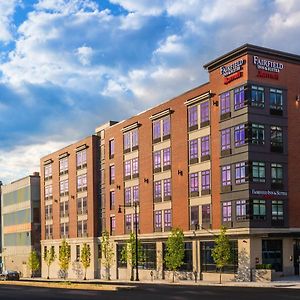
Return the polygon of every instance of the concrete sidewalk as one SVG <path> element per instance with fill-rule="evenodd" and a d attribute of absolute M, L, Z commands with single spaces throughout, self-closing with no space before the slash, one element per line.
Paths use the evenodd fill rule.
<path fill-rule="evenodd" d="M 101 279 L 85 280 L 79 280 L 67 279 L 66 281 L 74 283 L 92 284 L 96 284 L 115 285 L 122 286 L 122 285 L 139 287 L 140 286 L 147 285 L 160 284 L 167 285 L 204 286 L 240 287 L 253 287 L 276 288 L 295 288 L 300 289 L 300 276 L 291 276 L 289 277 L 283 277 L 275 281 L 269 282 L 238 282 L 232 281 L 228 282 L 224 282 L 220 284 L 218 282 L 200 281 L 195 282 L 190 280 L 177 280 L 173 283 L 167 280 L 158 280 L 148 281 L 144 280 L 136 282 L 137 281 L 121 280 L 111 280 L 109 281 Z M 49 280 L 42 278 L 21 278 L 21 281 L 30 282 L 34 281 L 49 282 L 63 282 L 63 279 L 49 279 Z"/>

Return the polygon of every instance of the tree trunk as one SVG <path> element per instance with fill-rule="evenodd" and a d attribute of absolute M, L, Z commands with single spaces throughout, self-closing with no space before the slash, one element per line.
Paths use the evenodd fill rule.
<path fill-rule="evenodd" d="M 84 272 L 84 280 L 86 280 L 86 275 L 87 269 L 85 267 Z"/>
<path fill-rule="evenodd" d="M 134 273 L 133 275 L 134 271 L 134 268 L 132 264 L 131 269 L 131 276 L 130 281 L 133 281 L 134 279 Z"/>
<path fill-rule="evenodd" d="M 172 280 L 173 284 L 175 281 L 175 271 L 173 271 Z"/>
<path fill-rule="evenodd" d="M 106 268 L 106 276 L 107 280 L 110 280 L 110 270 L 107 266 Z"/>
<path fill-rule="evenodd" d="M 47 280 L 48 278 L 49 280 L 49 272 L 50 266 L 48 265 Z"/>
<path fill-rule="evenodd" d="M 221 284 L 222 268 L 220 268 L 219 275 L 219 284 Z"/>

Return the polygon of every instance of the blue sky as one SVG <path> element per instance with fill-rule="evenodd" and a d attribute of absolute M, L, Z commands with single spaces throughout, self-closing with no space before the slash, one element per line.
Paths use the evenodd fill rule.
<path fill-rule="evenodd" d="M 300 26 L 300 1 L 292 0 L 137 0 L 0 0 L 0 179 L 5 183 L 19 178 L 39 169 L 39 158 L 94 132 L 95 127 L 109 120 L 121 120 L 207 81 L 208 77 L 202 66 L 207 62 L 226 52 L 245 43 L 250 43 L 300 54 L 299 30 Z"/>

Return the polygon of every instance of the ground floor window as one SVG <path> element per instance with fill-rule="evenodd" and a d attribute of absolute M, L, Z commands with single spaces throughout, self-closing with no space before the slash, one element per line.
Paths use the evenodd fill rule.
<path fill-rule="evenodd" d="M 273 269 L 277 271 L 282 271 L 282 240 L 262 240 L 262 263 L 265 264 L 271 264 Z"/>
<path fill-rule="evenodd" d="M 142 247 L 144 256 L 144 262 L 139 265 L 141 265 L 143 269 L 156 269 L 156 243 L 142 243 Z"/>
<path fill-rule="evenodd" d="M 126 248 L 126 244 L 117 244 L 117 267 L 120 268 L 126 268 L 127 266 L 127 262 L 122 261 L 122 252 L 124 248 L 125 246 Z"/>
<path fill-rule="evenodd" d="M 215 245 L 214 241 L 205 241 L 207 242 L 202 242 L 200 243 L 201 255 L 201 271 L 204 272 L 216 272 L 217 268 L 215 263 L 212 257 L 212 249 L 213 249 Z M 231 248 L 232 254 L 232 258 L 231 263 L 224 267 L 223 272 L 226 273 L 236 273 L 238 268 L 238 244 L 236 240 L 234 241 L 230 241 Z"/>

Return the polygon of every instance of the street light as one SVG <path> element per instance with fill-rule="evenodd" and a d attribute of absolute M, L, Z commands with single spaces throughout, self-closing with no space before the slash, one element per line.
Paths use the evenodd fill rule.
<path fill-rule="evenodd" d="M 138 204 L 137 202 L 133 202 L 134 209 L 135 215 L 135 251 L 136 253 L 135 257 L 136 275 L 135 281 L 139 281 L 138 266 L 138 231 L 137 214 L 137 210 Z M 129 206 L 124 205 L 119 205 L 118 213 L 122 213 L 122 208 L 125 208 Z"/>

